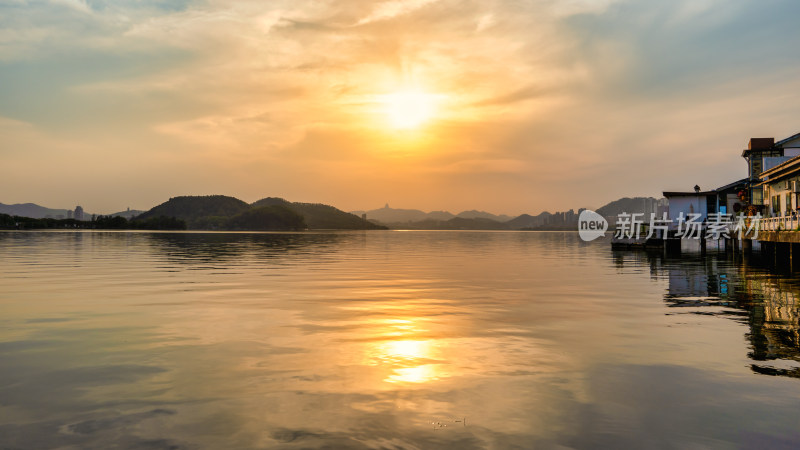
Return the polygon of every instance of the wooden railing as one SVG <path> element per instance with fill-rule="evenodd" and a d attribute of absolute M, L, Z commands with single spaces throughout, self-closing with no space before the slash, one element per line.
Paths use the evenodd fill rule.
<path fill-rule="evenodd" d="M 797 231 L 800 226 L 800 216 L 794 215 L 785 215 L 787 216 L 782 216 L 761 218 L 759 222 L 759 230 L 766 231 Z"/>

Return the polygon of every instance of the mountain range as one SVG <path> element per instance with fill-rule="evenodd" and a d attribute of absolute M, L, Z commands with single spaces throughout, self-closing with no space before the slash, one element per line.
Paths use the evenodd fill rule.
<path fill-rule="evenodd" d="M 482 211 L 474 210 L 464 211 L 457 214 L 453 214 L 447 211 L 432 211 L 427 213 L 423 211 L 415 209 L 400 209 L 390 208 L 387 203 L 383 208 L 366 211 L 352 211 L 352 214 L 359 216 L 366 214 L 368 219 L 386 223 L 397 224 L 410 222 L 433 221 L 446 221 L 457 217 L 464 219 L 487 219 L 499 222 L 506 222 L 512 219 L 512 216 L 502 215 L 497 215 Z"/>
<path fill-rule="evenodd" d="M 0 203 L 0 214 L 4 214 L 35 218 L 56 217 L 61 216 L 66 218 L 69 210 L 63 209 L 53 209 L 44 207 L 33 203 L 13 204 L 8 205 L 6 204 Z"/>
<path fill-rule="evenodd" d="M 482 211 L 474 210 L 464 211 L 455 215 L 447 211 L 438 211 L 426 212 L 415 209 L 393 209 L 387 204 L 382 208 L 365 211 L 352 211 L 357 215 L 366 214 L 366 219 L 394 228 L 419 229 L 481 229 L 500 230 L 539 229 L 562 230 L 574 229 L 577 223 L 579 214 L 574 210 L 551 213 L 547 211 L 542 212 L 537 215 L 523 214 L 513 218 L 507 215 L 497 215 Z M 626 197 L 610 202 L 595 211 L 607 218 L 614 218 L 620 213 L 644 213 L 647 218 L 649 213 L 657 211 L 659 200 L 651 197 Z"/>
<path fill-rule="evenodd" d="M 635 197 L 631 198 L 625 197 L 608 203 L 595 211 L 603 217 L 615 217 L 622 213 L 644 213 L 646 218 L 649 218 L 649 213 L 657 211 L 659 203 L 657 199 L 650 197 Z"/>
<path fill-rule="evenodd" d="M 129 210 L 114 213 L 107 216 L 121 216 L 128 220 L 150 221 L 157 225 L 161 219 L 172 218 L 183 221 L 189 229 L 319 229 L 368 229 L 385 228 L 430 229 L 499 230 L 539 229 L 574 229 L 579 215 L 573 210 L 551 213 L 546 211 L 537 215 L 523 214 L 513 218 L 507 215 L 496 215 L 483 211 L 471 210 L 453 214 L 447 211 L 436 211 L 426 212 L 415 209 L 391 209 L 388 204 L 382 208 L 365 211 L 344 212 L 332 206 L 315 203 L 291 202 L 281 198 L 267 197 L 250 204 L 236 198 L 221 195 L 176 197 L 147 211 Z M 612 218 L 621 212 L 655 212 L 661 201 L 651 197 L 626 197 L 611 202 L 596 210 L 602 216 Z M 31 203 L 8 205 L 0 203 L 0 214 L 37 218 L 66 218 L 69 210 L 48 208 Z M 367 220 L 362 219 L 364 213 Z"/>
<path fill-rule="evenodd" d="M 17 216 L 35 218 L 66 218 L 71 210 L 65 209 L 56 209 L 44 207 L 33 203 L 11 204 L 6 204 L 0 203 L 0 214 L 6 214 L 12 216 Z M 121 216 L 129 219 L 144 212 L 140 210 L 129 210 L 103 215 L 116 216 Z M 90 217 L 94 214 L 85 212 L 84 214 Z"/>

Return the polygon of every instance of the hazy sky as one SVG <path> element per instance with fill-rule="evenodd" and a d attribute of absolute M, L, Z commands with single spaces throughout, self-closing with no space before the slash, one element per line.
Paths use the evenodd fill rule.
<path fill-rule="evenodd" d="M 331 204 L 347 211 L 383 206 L 456 211 L 473 208 L 508 214 L 601 205 L 620 196 L 659 195 L 661 191 L 717 187 L 746 174 L 740 155 L 750 136 L 783 138 L 800 131 L 800 2 L 760 0 L 615 1 L 611 0 L 517 1 L 312 1 L 0 0 L 0 203 L 34 202 L 51 207 L 70 208 L 80 203 L 89 212 L 114 212 L 128 207 L 145 210 L 176 195 L 227 194 L 250 202 L 268 196 Z M 412 126 L 396 124 L 410 114 Z"/>

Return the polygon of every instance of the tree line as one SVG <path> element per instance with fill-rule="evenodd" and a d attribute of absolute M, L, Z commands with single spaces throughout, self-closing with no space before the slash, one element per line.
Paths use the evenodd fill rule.
<path fill-rule="evenodd" d="M 186 230 L 186 221 L 172 217 L 162 216 L 152 217 L 140 220 L 136 218 L 129 220 L 121 216 L 97 216 L 87 221 L 72 219 L 34 218 L 18 216 L 13 216 L 6 214 L 0 214 L 0 229 L 121 229 L 134 230 L 138 229 L 147 230 Z"/>

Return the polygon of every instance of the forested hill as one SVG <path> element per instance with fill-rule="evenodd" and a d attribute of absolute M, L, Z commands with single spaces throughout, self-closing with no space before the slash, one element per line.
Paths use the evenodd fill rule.
<path fill-rule="evenodd" d="M 243 201 L 232 197 L 220 195 L 212 195 L 208 196 L 183 196 L 170 198 L 167 202 L 161 204 L 137 216 L 137 219 L 145 219 L 162 216 L 169 217 L 173 217 L 184 220 L 191 226 L 192 222 L 209 217 L 229 217 L 243 212 L 249 209 L 250 205 Z"/>
<path fill-rule="evenodd" d="M 172 198 L 137 217 L 139 221 L 162 217 L 179 219 L 185 221 L 188 228 L 198 230 L 287 230 L 318 229 L 380 229 L 384 228 L 328 205 L 305 203 L 294 203 L 278 198 L 265 198 L 250 205 L 243 201 L 232 197 L 219 195 L 209 196 L 184 196 Z"/>
<path fill-rule="evenodd" d="M 303 217 L 307 226 L 311 229 L 386 229 L 384 227 L 365 220 L 353 214 L 342 211 L 332 206 L 323 204 L 313 203 L 290 202 L 284 199 L 268 197 L 255 202 L 251 205 L 254 207 L 279 205 L 284 206 L 294 211 Z"/>

